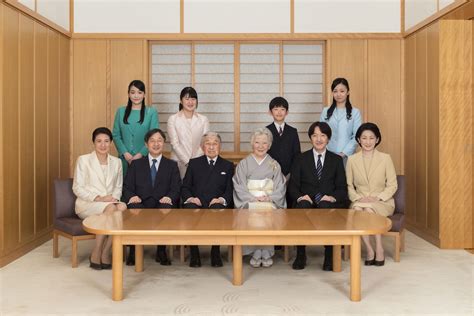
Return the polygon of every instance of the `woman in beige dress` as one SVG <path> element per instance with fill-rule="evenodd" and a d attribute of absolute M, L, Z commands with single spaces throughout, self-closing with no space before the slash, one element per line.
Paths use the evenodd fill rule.
<path fill-rule="evenodd" d="M 393 196 L 397 190 L 397 181 L 395 167 L 389 154 L 383 153 L 375 149 L 381 143 L 381 136 L 379 128 L 373 123 L 364 123 L 358 129 L 356 133 L 356 139 L 361 148 L 361 151 L 349 157 L 347 162 L 346 173 L 349 197 L 352 203 L 351 208 L 360 211 L 364 211 L 377 214 L 384 216 L 389 216 L 393 214 L 395 206 Z M 382 244 L 381 234 L 375 236 L 375 252 L 370 242 L 369 236 L 362 237 L 367 250 L 367 257 L 364 265 L 373 265 L 380 266 L 384 265 L 384 250 Z"/>
<path fill-rule="evenodd" d="M 101 127 L 94 130 L 92 137 L 94 148 L 93 152 L 81 156 L 77 159 L 73 183 L 73 191 L 76 196 L 75 209 L 76 214 L 82 219 L 86 218 L 93 215 L 106 214 L 111 214 L 116 211 L 123 211 L 127 208 L 125 204 L 120 201 L 122 190 L 123 175 L 122 174 L 122 163 L 120 159 L 109 154 L 112 138 L 112 133 L 107 127 Z M 103 235 L 96 235 L 96 243 L 90 257 L 90 267 L 97 270 L 106 269 L 111 269 L 110 249 L 112 242 L 112 237 Z"/>
<path fill-rule="evenodd" d="M 191 87 L 185 87 L 180 94 L 180 98 L 179 111 L 169 117 L 167 124 L 167 132 L 170 138 L 171 150 L 171 158 L 177 162 L 180 173 L 181 179 L 183 179 L 190 159 L 204 155 L 200 145 L 202 136 L 209 131 L 209 121 L 207 117 L 201 114 L 198 114 L 196 110 L 198 105 L 198 96 L 196 90 Z"/>

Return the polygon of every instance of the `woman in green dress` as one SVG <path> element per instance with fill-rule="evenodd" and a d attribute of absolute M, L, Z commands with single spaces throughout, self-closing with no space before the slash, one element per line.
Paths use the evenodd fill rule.
<path fill-rule="evenodd" d="M 144 138 L 145 134 L 150 130 L 159 127 L 158 116 L 156 109 L 145 105 L 145 84 L 139 80 L 133 80 L 128 87 L 128 102 L 126 106 L 119 107 L 116 112 L 114 121 L 113 134 L 114 142 L 118 151 L 118 155 L 122 161 L 124 178 L 125 177 L 128 166 L 132 161 L 141 158 L 149 153 L 145 145 Z"/>

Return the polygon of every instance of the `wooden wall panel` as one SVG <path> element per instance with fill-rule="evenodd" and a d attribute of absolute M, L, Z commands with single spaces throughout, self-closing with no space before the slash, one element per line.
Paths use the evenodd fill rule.
<path fill-rule="evenodd" d="M 416 146 L 415 150 L 416 154 L 416 197 L 416 221 L 419 226 L 425 228 L 427 227 L 426 219 L 427 219 L 427 159 L 427 83 L 428 79 L 427 72 L 428 67 L 427 62 L 427 31 L 424 29 L 416 34 L 416 82 L 417 86 L 416 93 L 416 105 L 414 109 L 416 114 Z"/>
<path fill-rule="evenodd" d="M 35 222 L 36 232 L 39 232 L 47 228 L 48 224 L 47 213 L 48 205 L 47 201 L 48 197 L 48 171 L 47 167 L 48 161 L 48 139 L 47 135 L 48 113 L 48 91 L 47 87 L 48 77 L 48 46 L 48 29 L 37 23 L 35 25 L 35 128 L 35 197 L 36 201 L 35 208 Z"/>
<path fill-rule="evenodd" d="M 472 142 L 472 82 L 473 78 L 472 67 L 472 21 L 440 21 L 440 128 L 442 132 L 440 136 L 440 175 L 440 226 L 441 248 L 473 248 L 472 215 L 472 168 L 473 156 L 472 152 L 468 147 Z"/>
<path fill-rule="evenodd" d="M 110 78 L 111 82 L 110 97 L 111 101 L 110 122 L 109 127 L 112 127 L 116 109 L 120 106 L 126 105 L 128 99 L 127 88 L 130 82 L 136 79 L 144 81 L 146 83 L 148 81 L 145 75 L 146 71 L 144 68 L 144 56 L 143 52 L 145 49 L 143 40 L 111 40 L 110 59 Z M 151 100 L 146 100 L 147 104 L 151 104 Z M 145 88 L 151 90 L 151 87 L 147 86 Z"/>
<path fill-rule="evenodd" d="M 439 144 L 439 76 L 439 24 L 435 23 L 427 28 L 427 79 L 427 115 L 427 144 L 428 148 L 427 155 L 427 191 L 428 195 L 427 204 L 427 230 L 434 236 L 439 236 Z"/>
<path fill-rule="evenodd" d="M 20 72 L 19 70 L 21 93 L 19 94 L 20 106 L 20 124 L 19 135 L 20 139 L 19 166 L 20 177 L 19 192 L 20 198 L 19 202 L 20 216 L 20 241 L 28 240 L 34 237 L 34 148 L 32 141 L 34 138 L 34 129 L 30 127 L 34 126 L 34 21 L 20 14 Z"/>
<path fill-rule="evenodd" d="M 59 82 L 59 39 L 60 35 L 56 32 L 52 30 L 48 30 L 48 112 L 48 177 L 48 206 L 46 212 L 48 226 L 52 224 L 53 204 L 53 183 L 54 179 L 59 178 L 59 149 L 60 145 L 59 138 L 59 99 L 60 95 L 59 91 L 60 87 Z"/>
<path fill-rule="evenodd" d="M 4 102 L 9 104 L 3 110 L 3 131 L 4 135 L 3 144 L 4 148 L 8 148 L 3 154 L 4 179 L 8 181 L 8 185 L 4 185 L 4 209 L 6 210 L 4 216 L 4 225 L 5 251 L 13 249 L 18 243 L 20 238 L 19 233 L 19 194 L 18 190 L 19 186 L 18 174 L 19 166 L 18 158 L 19 154 L 19 139 L 18 134 L 19 112 L 19 106 L 18 102 L 19 88 L 19 16 L 17 12 L 5 6 L 4 11 L 4 28 L 8 30 L 4 35 L 4 73 L 8 75 L 8 80 L 3 80 Z"/>
<path fill-rule="evenodd" d="M 366 99 L 366 81 L 367 51 L 366 53 L 367 40 L 361 39 L 345 39 L 338 40 L 329 40 L 327 46 L 328 46 L 327 69 L 326 94 L 327 98 L 326 105 L 332 104 L 331 82 L 338 77 L 344 77 L 349 81 L 350 89 L 350 100 L 353 105 L 361 110 L 365 121 L 367 117 L 366 108 L 367 104 Z"/>
<path fill-rule="evenodd" d="M 3 145 L 3 128 L 0 128 L 0 191 L 0 251 L 0 255 L 2 255 L 4 251 L 4 192 L 4 183 L 1 179 L 4 179 L 3 156 L 4 152 Z M 0 121 L 3 125 L 3 94 L 4 62 L 4 11 L 4 5 L 0 3 Z"/>
<path fill-rule="evenodd" d="M 60 36 L 59 43 L 59 70 L 60 68 L 59 77 L 59 129 L 60 130 L 59 137 L 59 178 L 67 178 L 72 176 L 70 168 L 70 150 L 71 146 L 70 141 L 70 114 L 71 108 L 69 102 L 70 98 L 69 83 L 70 71 L 69 67 L 70 57 L 70 40 L 64 36 Z"/>
<path fill-rule="evenodd" d="M 405 103 L 406 107 L 405 116 L 405 167 L 406 185 L 407 189 L 406 194 L 406 217 L 408 222 L 414 223 L 416 219 L 416 166 L 416 110 L 415 112 L 417 82 L 416 81 L 416 36 L 412 35 L 406 39 L 405 46 Z"/>
<path fill-rule="evenodd" d="M 403 154 L 402 135 L 402 131 L 403 127 L 402 123 L 401 80 L 401 60 L 402 49 L 400 40 L 368 40 L 368 73 L 367 88 L 368 92 L 367 99 L 367 120 L 376 123 L 380 128 L 382 135 L 382 142 L 378 149 L 391 155 L 393 161 L 398 174 L 403 174 L 402 165 Z"/>
<path fill-rule="evenodd" d="M 73 82 L 73 154 L 74 163 L 78 156 L 92 151 L 92 146 L 91 135 L 94 129 L 107 124 L 107 112 L 106 108 L 107 94 L 106 66 L 107 64 L 107 44 L 105 40 L 74 40 Z"/>

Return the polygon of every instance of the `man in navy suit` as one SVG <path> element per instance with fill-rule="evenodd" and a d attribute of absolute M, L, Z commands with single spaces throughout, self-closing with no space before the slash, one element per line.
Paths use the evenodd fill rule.
<path fill-rule="evenodd" d="M 136 160 L 132 161 L 125 178 L 123 187 L 122 200 L 127 203 L 128 208 L 174 208 L 178 207 L 181 182 L 178 167 L 176 162 L 163 156 L 162 152 L 166 138 L 164 132 L 159 129 L 151 129 L 145 136 L 145 144 L 149 152 L 148 155 Z M 155 259 L 158 262 L 162 265 L 170 265 L 171 263 L 166 254 L 165 246 L 158 246 Z M 129 255 L 127 259 L 127 265 L 134 265 L 134 247 L 131 247 Z"/>
<path fill-rule="evenodd" d="M 348 197 L 346 177 L 342 157 L 327 150 L 326 147 L 332 134 L 330 126 L 324 122 L 315 122 L 310 127 L 308 131 L 308 135 L 311 141 L 313 148 L 301 154 L 294 162 L 292 166 L 290 181 L 288 187 L 288 191 L 297 208 L 314 208 L 318 209 L 325 208 L 346 208 L 348 205 Z M 305 246 L 297 246 L 297 256 L 292 267 L 297 270 L 304 269 L 306 264 L 306 259 Z M 325 246 L 325 254 L 323 270 L 328 271 L 332 271 L 332 246 Z"/>
<path fill-rule="evenodd" d="M 202 136 L 201 145 L 204 155 L 190 160 L 188 166 L 183 182 L 181 196 L 184 203 L 184 208 L 201 209 L 221 209 L 231 207 L 232 203 L 233 190 L 232 179 L 234 171 L 233 163 L 219 156 L 221 144 L 221 139 L 220 135 L 214 132 L 208 132 Z M 219 246 L 212 246 L 211 251 L 211 265 L 214 267 L 222 267 L 223 265 L 220 255 L 220 251 Z M 201 267 L 199 250 L 198 246 L 190 246 L 191 257 L 190 260 L 190 267 Z"/>

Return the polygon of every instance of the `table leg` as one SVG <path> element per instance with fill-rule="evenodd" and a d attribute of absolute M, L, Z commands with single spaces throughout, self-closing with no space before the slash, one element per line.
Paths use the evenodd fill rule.
<path fill-rule="evenodd" d="M 117 235 L 113 235 L 113 244 L 112 249 L 113 253 L 112 272 L 112 278 L 113 276 L 112 284 L 113 288 L 112 299 L 115 301 L 119 301 L 123 299 L 123 250 L 122 240 L 121 236 Z"/>
<path fill-rule="evenodd" d="M 142 245 L 135 245 L 135 271 L 138 272 L 143 272 L 144 266 L 144 246 Z"/>
<path fill-rule="evenodd" d="M 242 246 L 240 245 L 234 245 L 233 248 L 233 284 L 234 286 L 238 286 L 242 285 Z"/>
<path fill-rule="evenodd" d="M 352 243 L 350 249 L 350 276 L 351 280 L 350 289 L 350 297 L 351 301 L 361 301 L 361 247 L 360 236 L 352 236 Z"/>
<path fill-rule="evenodd" d="M 341 272 L 341 245 L 334 245 L 333 248 L 333 272 Z"/>

